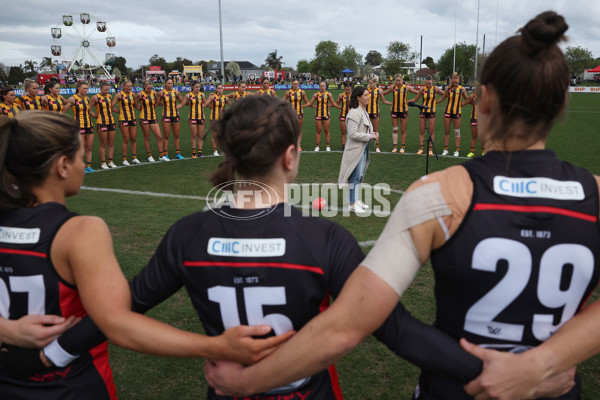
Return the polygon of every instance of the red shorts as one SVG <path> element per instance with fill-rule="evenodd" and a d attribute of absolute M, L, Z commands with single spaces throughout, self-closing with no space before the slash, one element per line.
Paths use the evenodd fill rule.
<path fill-rule="evenodd" d="M 391 118 L 396 119 L 400 118 L 404 119 L 408 117 L 408 113 L 406 110 L 405 112 L 395 113 L 396 112 L 391 112 Z"/>
<path fill-rule="evenodd" d="M 114 124 L 97 124 L 97 127 L 98 131 L 104 132 L 111 131 L 115 131 L 116 129 L 116 124 L 112 123 Z"/>
<path fill-rule="evenodd" d="M 180 117 L 178 116 L 174 117 L 163 117 L 162 120 L 163 122 L 172 123 L 176 123 L 180 122 Z"/>
<path fill-rule="evenodd" d="M 119 122 L 121 126 L 129 127 L 133 127 L 137 126 L 137 122 L 134 120 L 128 120 L 130 121 L 124 120 L 119 121 Z"/>

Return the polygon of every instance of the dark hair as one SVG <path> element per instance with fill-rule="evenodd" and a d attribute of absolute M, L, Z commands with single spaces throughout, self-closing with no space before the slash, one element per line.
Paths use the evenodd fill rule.
<path fill-rule="evenodd" d="M 5 86 L 4 88 L 3 86 L 1 90 L 0 88 L 0 101 L 5 101 L 4 96 L 10 92 L 15 90 L 13 88 L 9 86 Z"/>
<path fill-rule="evenodd" d="M 427 81 L 433 81 L 433 79 L 432 75 L 427 75 L 425 79 Z"/>
<path fill-rule="evenodd" d="M 77 94 L 81 86 L 85 85 L 88 86 L 88 83 L 87 82 L 82 80 L 82 81 L 77 82 L 76 89 L 76 94 Z"/>
<path fill-rule="evenodd" d="M 487 139 L 504 141 L 507 137 L 526 138 L 533 143 L 547 136 L 554 120 L 561 112 L 565 102 L 568 88 L 569 70 L 564 56 L 557 43 L 566 39 L 564 34 L 568 27 L 563 17 L 552 11 L 548 11 L 538 15 L 519 30 L 520 34 L 506 39 L 490 54 L 483 67 L 480 80 L 481 84 L 494 90 L 498 99 L 498 111 L 493 113 Z"/>
<path fill-rule="evenodd" d="M 359 106 L 358 99 L 367 89 L 365 87 L 361 86 L 356 86 L 353 90 L 351 94 L 349 106 L 351 108 L 356 108 Z"/>
<path fill-rule="evenodd" d="M 345 82 L 344 85 L 344 87 L 352 87 L 352 84 L 349 82 Z"/>
<path fill-rule="evenodd" d="M 44 87 L 44 92 L 46 95 L 51 93 L 51 89 L 58 84 L 59 84 L 58 82 L 51 80 L 52 81 L 48 81 Z"/>
<path fill-rule="evenodd" d="M 79 128 L 74 119 L 62 114 L 45 111 L 22 111 L 13 118 L 0 118 L 0 211 L 33 205 L 37 200 L 31 189 L 43 182 L 48 176 L 54 160 L 58 157 L 64 155 L 72 160 L 81 146 Z"/>
<path fill-rule="evenodd" d="M 100 88 L 107 86 L 111 86 L 108 82 L 103 80 L 103 81 L 100 82 L 99 85 Z"/>
<path fill-rule="evenodd" d="M 212 123 L 210 128 L 217 143 L 225 154 L 225 159 L 213 173 L 210 179 L 212 184 L 216 186 L 235 179 L 235 173 L 241 173 L 248 178 L 265 176 L 284 152 L 291 145 L 297 146 L 300 133 L 298 118 L 290 103 L 271 96 L 248 96 L 236 102 L 224 112 L 222 118 Z"/>

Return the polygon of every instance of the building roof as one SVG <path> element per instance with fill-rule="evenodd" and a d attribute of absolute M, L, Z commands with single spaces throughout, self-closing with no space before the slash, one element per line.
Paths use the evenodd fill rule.
<path fill-rule="evenodd" d="M 240 69 L 245 70 L 260 70 L 261 68 L 248 61 L 235 61 L 240 67 Z M 220 70 L 221 66 L 221 62 L 218 62 L 208 63 L 207 68 L 209 70 Z M 224 61 L 224 65 L 227 66 L 227 64 L 231 61 Z"/>

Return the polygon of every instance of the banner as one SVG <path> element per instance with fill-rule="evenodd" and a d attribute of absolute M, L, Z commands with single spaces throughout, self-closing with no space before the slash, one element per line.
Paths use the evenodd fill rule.
<path fill-rule="evenodd" d="M 569 88 L 569 92 L 578 93 L 600 93 L 600 87 L 576 87 L 570 86 Z"/>

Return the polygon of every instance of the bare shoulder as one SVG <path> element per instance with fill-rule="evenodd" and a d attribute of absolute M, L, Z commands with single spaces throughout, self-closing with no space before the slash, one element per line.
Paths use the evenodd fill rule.
<path fill-rule="evenodd" d="M 107 225 L 104 220 L 99 217 L 93 216 L 77 216 L 70 219 L 63 225 L 59 231 L 60 236 L 64 238 L 68 238 L 70 243 L 79 243 L 90 239 L 97 240 L 108 235 L 110 238 L 110 233 Z"/>

